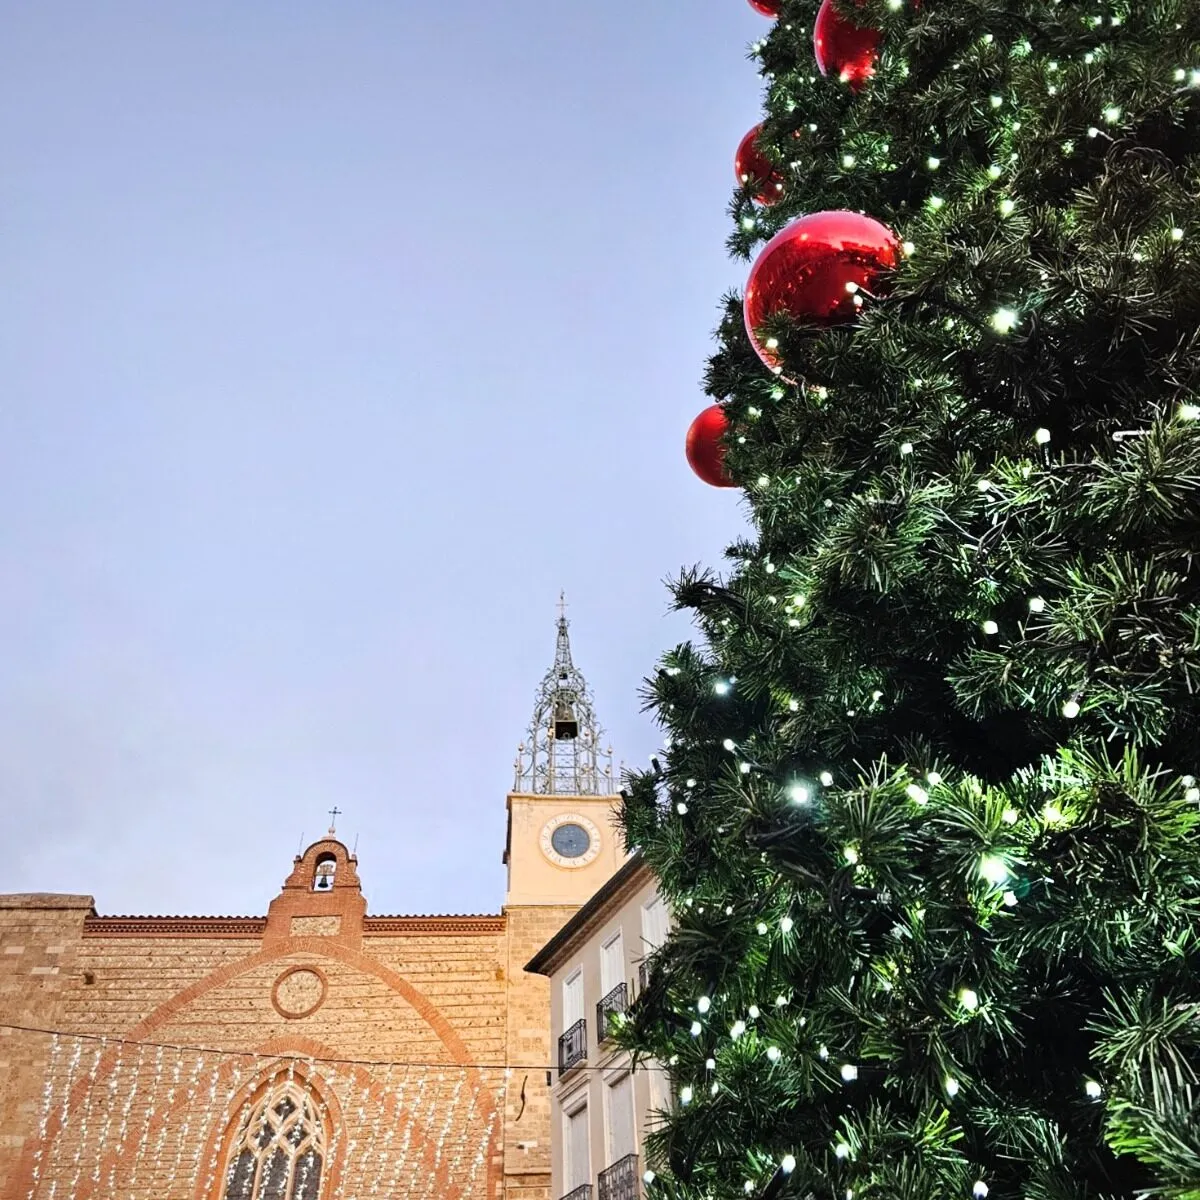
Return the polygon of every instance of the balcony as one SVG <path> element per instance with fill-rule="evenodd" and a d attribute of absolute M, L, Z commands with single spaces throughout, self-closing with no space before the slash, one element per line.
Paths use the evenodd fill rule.
<path fill-rule="evenodd" d="M 558 1038 L 558 1066 L 560 1075 L 564 1074 L 587 1058 L 586 1019 L 579 1019 Z"/>
<path fill-rule="evenodd" d="M 640 1200 L 640 1179 L 638 1171 L 638 1156 L 633 1153 L 622 1158 L 600 1173 L 598 1179 L 598 1200 Z"/>
<path fill-rule="evenodd" d="M 592 1188 L 591 1183 L 585 1183 L 575 1188 L 560 1199 L 562 1200 L 591 1200 Z"/>
<path fill-rule="evenodd" d="M 598 1042 L 603 1043 L 612 1035 L 611 1024 L 614 1017 L 625 1012 L 629 1006 L 629 990 L 626 982 L 621 982 L 598 1002 L 596 1008 Z"/>

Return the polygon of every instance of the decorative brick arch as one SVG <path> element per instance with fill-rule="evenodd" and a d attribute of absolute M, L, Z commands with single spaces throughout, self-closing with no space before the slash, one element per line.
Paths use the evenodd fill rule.
<path fill-rule="evenodd" d="M 479 1071 L 469 1065 L 470 1052 L 460 1036 L 434 1003 L 397 972 L 360 951 L 320 937 L 283 938 L 269 948 L 223 965 L 158 1006 L 153 1012 L 121 1036 L 123 1043 L 148 1041 L 165 1024 L 199 998 L 259 966 L 302 953 L 333 959 L 379 979 L 406 1001 L 420 1015 L 446 1049 L 452 1065 L 460 1065 L 477 1084 L 484 1083 Z M 119 1047 L 103 1052 L 93 1075 L 74 1084 L 64 1104 L 49 1116 L 43 1136 L 27 1139 L 5 1195 L 5 1200 L 25 1200 L 33 1184 L 33 1172 L 39 1148 L 50 1146 L 90 1091 L 108 1077 L 120 1055 Z M 306 1048 L 320 1045 L 308 1038 L 273 1039 L 259 1053 L 284 1053 L 268 1047 L 285 1044 L 312 1058 L 338 1058 L 327 1046 L 316 1053 Z M 495 1145 L 489 1146 L 487 1188 L 489 1196 L 499 1196 L 499 1175 L 493 1164 Z M 491 1120 L 498 1106 L 487 1088 L 480 1086 L 485 1118 Z M 72 1200 L 83 1200 L 84 1192 Z"/>

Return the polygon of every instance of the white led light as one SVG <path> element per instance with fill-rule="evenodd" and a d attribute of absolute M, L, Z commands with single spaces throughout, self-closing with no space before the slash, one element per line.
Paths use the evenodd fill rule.
<path fill-rule="evenodd" d="M 701 996 L 698 1000 L 696 1005 L 697 1009 L 701 1014 L 705 1014 L 710 1010 L 711 1004 L 711 999 L 707 996 Z"/>
<path fill-rule="evenodd" d="M 1001 165 L 993 163 L 988 168 L 987 173 L 992 180 L 998 179 L 1002 173 Z"/>
<path fill-rule="evenodd" d="M 1192 786 L 1185 789 L 1185 801 L 1192 803 L 1200 803 L 1200 787 Z"/>
<path fill-rule="evenodd" d="M 702 1032 L 702 1024 L 698 1021 L 693 1021 L 691 1028 L 691 1034 L 694 1038 L 700 1036 Z"/>
<path fill-rule="evenodd" d="M 1018 898 L 1015 892 L 1008 890 L 1003 893 L 1003 901 L 1006 907 L 1015 907 L 1018 903 Z"/>
<path fill-rule="evenodd" d="M 915 446 L 910 442 L 901 443 L 900 452 L 902 456 L 912 455 Z"/>
<path fill-rule="evenodd" d="M 962 1006 L 969 1011 L 974 1011 L 978 1009 L 979 1003 L 979 999 L 977 993 L 973 990 L 969 988 L 964 988 L 959 994 L 959 999 Z"/>
<path fill-rule="evenodd" d="M 1003 198 L 998 205 L 1001 215 L 1006 217 L 1011 215 L 1015 209 L 1015 202 L 1010 198 Z"/>
<path fill-rule="evenodd" d="M 851 1082 L 857 1079 L 858 1075 L 858 1068 L 853 1064 L 843 1064 L 840 1070 L 840 1075 L 844 1082 Z"/>
<path fill-rule="evenodd" d="M 1192 404 L 1181 404 L 1179 412 L 1181 419 L 1190 420 L 1195 420 L 1200 419 L 1200 405 Z"/>
<path fill-rule="evenodd" d="M 714 1058 L 710 1057 L 707 1058 L 705 1063 L 706 1069 L 711 1070 L 715 1069 L 716 1063 Z"/>
<path fill-rule="evenodd" d="M 946 1077 L 944 1084 L 947 1095 L 952 1098 L 956 1096 L 960 1090 L 960 1086 L 957 1080 L 952 1077 Z"/>
<path fill-rule="evenodd" d="M 931 207 L 936 210 L 941 208 L 944 204 L 944 199 L 939 196 L 931 196 L 928 202 Z"/>
<path fill-rule="evenodd" d="M 755 1186 L 754 1182 L 750 1180 L 745 1180 L 743 1186 L 744 1192 L 748 1195 L 754 1191 Z"/>
<path fill-rule="evenodd" d="M 834 780 L 832 774 L 827 771 L 821 771 L 819 778 L 822 785 L 827 787 L 832 786 Z"/>
<path fill-rule="evenodd" d="M 780 1167 L 785 1174 L 790 1174 L 795 1170 L 796 1164 L 796 1160 L 793 1155 L 789 1154 L 783 1157 L 780 1163 Z"/>
<path fill-rule="evenodd" d="M 835 1154 L 837 1158 L 843 1160 L 848 1158 L 850 1154 L 850 1146 L 845 1142 L 839 1142 L 835 1148 Z"/>
<path fill-rule="evenodd" d="M 928 169 L 934 170 L 938 169 L 941 164 L 940 158 L 931 155 L 927 160 Z"/>
<path fill-rule="evenodd" d="M 694 1094 L 691 1086 L 684 1086 L 680 1093 L 680 1097 L 681 1103 L 685 1105 L 691 1102 Z"/>
<path fill-rule="evenodd" d="M 738 1020 L 730 1027 L 730 1035 L 733 1040 L 736 1040 L 746 1032 L 746 1027 L 745 1022 Z"/>
<path fill-rule="evenodd" d="M 915 244 L 911 241 L 907 240 L 902 243 L 902 251 L 906 257 L 911 257 L 915 252 Z"/>
<path fill-rule="evenodd" d="M 842 160 L 842 164 L 844 168 L 852 168 L 856 162 L 855 156 L 851 154 L 844 154 Z"/>
<path fill-rule="evenodd" d="M 995 621 L 990 619 L 983 622 L 982 627 L 984 633 L 990 635 L 996 635 L 999 631 L 999 626 Z"/>
<path fill-rule="evenodd" d="M 843 854 L 846 862 L 852 865 L 856 865 L 859 861 L 859 855 L 857 850 L 854 846 L 849 846 L 844 849 Z"/>
<path fill-rule="evenodd" d="M 646 1170 L 643 1175 L 643 1181 L 648 1185 L 654 1182 L 656 1176 L 654 1170 Z"/>
<path fill-rule="evenodd" d="M 994 855 L 986 855 L 981 858 L 979 866 L 980 875 L 987 881 L 995 886 L 1002 884 L 1011 876 L 1006 863 L 1000 858 Z"/>
<path fill-rule="evenodd" d="M 768 926 L 762 922 L 757 923 L 757 931 L 759 935 L 765 935 L 768 931 Z"/>
<path fill-rule="evenodd" d="M 714 691 L 719 695 L 724 695 L 728 693 L 729 689 L 729 684 L 724 681 L 719 681 L 714 684 Z"/>
<path fill-rule="evenodd" d="M 780 920 L 780 929 L 784 934 L 790 933 L 794 926 L 794 922 L 792 918 L 787 915 Z"/>
<path fill-rule="evenodd" d="M 1173 240 L 1178 241 L 1182 240 L 1184 235 L 1184 230 L 1180 227 L 1172 227 L 1171 234 Z"/>
<path fill-rule="evenodd" d="M 1076 700 L 1072 699 L 1065 702 L 1062 707 L 1062 715 L 1068 719 L 1075 719 L 1079 714 L 1081 710 L 1080 704 Z"/>
<path fill-rule="evenodd" d="M 1006 824 L 1013 825 L 1017 823 L 1019 816 L 1017 810 L 1011 807 L 1007 807 L 1002 814 L 1002 819 Z"/>
<path fill-rule="evenodd" d="M 786 997 L 781 994 L 776 997 L 775 1003 L 776 1007 L 781 1007 L 785 1006 L 787 1002 Z"/>
<path fill-rule="evenodd" d="M 750 231 L 754 229 L 757 223 L 755 218 L 750 216 L 745 216 L 741 222 L 742 228 L 746 231 Z"/>
<path fill-rule="evenodd" d="M 683 802 L 679 802 L 676 806 L 677 812 L 680 815 L 686 815 L 689 810 L 687 804 Z"/>
<path fill-rule="evenodd" d="M 781 1052 L 778 1047 L 772 1045 L 767 1048 L 766 1053 L 769 1060 L 776 1063 L 781 1057 Z"/>
<path fill-rule="evenodd" d="M 737 747 L 732 739 L 728 738 L 724 740 L 723 745 L 724 749 L 728 751 L 732 751 Z"/>
<path fill-rule="evenodd" d="M 1104 118 L 1107 123 L 1113 124 L 1120 120 L 1121 114 L 1121 109 L 1116 106 L 1107 106 L 1104 111 Z"/>
<path fill-rule="evenodd" d="M 759 1007 L 756 1005 L 751 1005 L 748 1010 L 748 1014 L 751 1019 L 757 1019 L 761 1015 Z"/>
<path fill-rule="evenodd" d="M 976 1200 L 985 1200 L 989 1192 L 988 1185 L 981 1180 L 974 1183 L 973 1190 L 973 1195 Z"/>
<path fill-rule="evenodd" d="M 1029 610 L 1034 613 L 1043 613 L 1046 607 L 1046 602 L 1044 598 L 1039 596 L 1029 598 Z"/>
<path fill-rule="evenodd" d="M 928 794 L 926 790 L 916 783 L 911 783 L 905 788 L 907 796 L 916 803 L 923 805 L 928 802 Z"/>
<path fill-rule="evenodd" d="M 751 764 L 744 762 L 739 765 L 739 770 L 741 774 L 749 774 L 751 771 Z"/>
<path fill-rule="evenodd" d="M 1051 439 L 1051 432 L 1047 429 L 1043 427 L 1035 431 L 1034 439 L 1037 444 L 1042 445 L 1048 444 Z"/>
<path fill-rule="evenodd" d="M 793 804 L 802 805 L 807 804 L 810 799 L 810 793 L 808 788 L 800 784 L 793 784 L 789 790 L 790 798 Z"/>
<path fill-rule="evenodd" d="M 1014 328 L 1018 321 L 1018 314 L 1013 310 L 1003 306 L 993 314 L 991 321 L 992 326 L 998 333 L 1006 334 Z"/>
<path fill-rule="evenodd" d="M 926 777 L 929 784 L 935 787 L 941 784 L 942 780 L 942 777 L 939 772 L 931 770 L 927 773 Z"/>
<path fill-rule="evenodd" d="M 1043 810 L 1043 819 L 1049 824 L 1056 824 L 1062 822 L 1063 816 L 1060 808 L 1055 804 L 1051 802 L 1046 804 Z"/>
<path fill-rule="evenodd" d="M 1003 98 L 998 95 L 992 95 L 990 98 L 991 107 L 998 108 L 1002 106 L 1003 102 Z"/>
<path fill-rule="evenodd" d="M 1094 1080 L 1090 1080 L 1085 1083 L 1085 1092 L 1088 1097 L 1094 1100 L 1099 1098 L 1103 1095 L 1103 1090 L 1100 1084 Z"/>

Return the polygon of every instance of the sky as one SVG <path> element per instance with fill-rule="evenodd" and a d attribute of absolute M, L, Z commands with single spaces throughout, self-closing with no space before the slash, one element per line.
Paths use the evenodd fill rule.
<path fill-rule="evenodd" d="M 538 683 L 552 661 L 557 595 L 566 589 L 573 647 L 618 760 L 642 766 L 659 738 L 636 693 L 662 651 L 690 635 L 686 614 L 669 614 L 665 581 L 686 564 L 716 564 L 746 524 L 736 491 L 705 488 L 685 466 L 683 434 L 707 400 L 700 385 L 722 294 L 747 275 L 724 251 L 736 142 L 760 117 L 761 84 L 746 49 L 768 26 L 743 0 L 610 0 L 604 3 L 245 0 L 0 0 L 0 892 L 90 893 L 101 913 L 261 914 L 282 884 L 299 845 L 321 836 L 336 804 L 339 835 L 356 844 L 369 913 L 498 912 L 504 895 L 505 798 Z"/>

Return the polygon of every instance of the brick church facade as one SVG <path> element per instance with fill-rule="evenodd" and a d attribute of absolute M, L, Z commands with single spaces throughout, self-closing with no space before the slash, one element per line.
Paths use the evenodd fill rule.
<path fill-rule="evenodd" d="M 522 743 L 515 788 L 508 798 L 508 895 L 500 913 L 483 916 L 369 916 L 355 856 L 332 833 L 300 854 L 265 917 L 99 916 L 91 896 L 35 894 L 0 896 L 0 1200 L 541 1200 L 550 1200 L 549 983 L 523 967 L 625 859 L 614 824 L 613 772 L 601 770 L 596 725 L 585 683 L 571 662 L 565 618 L 560 615 L 555 665 L 543 682 L 528 743 Z"/>

